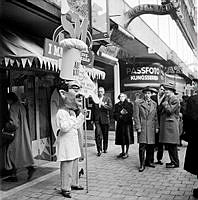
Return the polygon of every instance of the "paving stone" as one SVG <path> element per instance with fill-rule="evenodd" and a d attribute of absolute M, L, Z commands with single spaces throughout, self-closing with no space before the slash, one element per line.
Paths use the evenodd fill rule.
<path fill-rule="evenodd" d="M 181 167 L 176 169 L 166 169 L 164 164 L 153 169 L 147 167 L 144 172 L 140 173 L 138 171 L 139 164 L 138 153 L 138 145 L 136 144 L 132 145 L 129 152 L 130 156 L 126 160 L 115 158 L 120 152 L 120 147 L 115 145 L 113 139 L 109 144 L 108 154 L 103 154 L 98 158 L 96 155 L 96 147 L 88 147 L 88 163 L 89 191 L 87 194 L 86 190 L 80 191 L 72 191 L 72 199 L 77 200 L 157 200 L 193 200 L 192 193 L 193 188 L 198 187 L 198 182 L 195 176 L 192 175 L 183 170 L 183 160 L 186 148 L 183 146 L 179 152 L 180 157 Z M 2 193 L 6 196 L 2 200 L 31 200 L 35 199 L 40 200 L 49 200 L 47 199 L 61 200 L 66 199 L 61 195 L 54 188 L 60 188 L 60 175 L 58 174 L 47 178 L 41 182 L 25 188 L 25 183 L 24 185 L 24 189 L 14 192 L 10 191 Z M 86 188 L 86 177 L 84 174 L 80 179 L 80 184 Z M 164 163 L 169 162 L 168 154 L 166 151 L 163 160 Z M 156 151 L 155 153 L 155 159 L 156 157 Z M 85 164 L 81 166 L 85 166 Z"/>

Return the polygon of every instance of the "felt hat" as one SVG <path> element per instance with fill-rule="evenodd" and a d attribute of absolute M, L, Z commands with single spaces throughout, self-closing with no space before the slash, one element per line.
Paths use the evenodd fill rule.
<path fill-rule="evenodd" d="M 149 86 L 146 86 L 146 87 L 142 89 L 142 91 L 143 93 L 147 91 L 153 92 L 156 93 L 156 89 Z"/>
<path fill-rule="evenodd" d="M 171 83 L 167 83 L 163 85 L 165 89 L 166 90 L 170 90 L 174 92 L 175 94 L 176 92 L 175 86 Z"/>

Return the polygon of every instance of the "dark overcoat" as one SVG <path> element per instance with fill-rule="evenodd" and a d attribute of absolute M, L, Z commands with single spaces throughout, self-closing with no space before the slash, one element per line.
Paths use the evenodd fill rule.
<path fill-rule="evenodd" d="M 110 110 L 111 110 L 113 106 L 112 107 L 112 102 L 110 97 L 104 96 L 102 100 L 104 102 L 104 106 L 103 104 L 99 109 L 99 104 L 95 104 L 94 102 L 92 109 L 92 119 L 95 123 L 99 123 L 100 122 L 102 124 L 110 124 Z"/>
<path fill-rule="evenodd" d="M 168 97 L 167 96 L 165 100 L 162 104 L 162 109 L 160 117 L 160 124 L 159 141 L 160 143 L 175 144 L 179 144 L 179 117 L 180 105 L 179 101 L 177 97 L 173 95 L 174 96 Z"/>
<path fill-rule="evenodd" d="M 138 133 L 138 142 L 140 143 L 151 144 L 155 144 L 155 137 L 156 129 L 160 127 L 158 127 L 157 112 L 157 103 L 152 100 L 151 99 L 151 104 L 149 107 L 148 105 L 144 99 L 140 99 L 140 100 L 135 101 L 134 114 L 135 128 L 138 129 L 136 130 L 141 129 L 141 133 Z"/>
<path fill-rule="evenodd" d="M 32 166 L 34 163 L 31 146 L 30 132 L 29 131 L 26 115 L 26 111 L 24 106 L 21 103 L 18 102 L 14 103 L 10 106 L 10 121 L 16 128 L 16 133 L 14 141 L 8 146 L 6 157 L 7 163 L 6 162 L 6 167 L 7 169 L 11 169 L 11 163 L 13 163 L 17 169 L 25 167 Z"/>
<path fill-rule="evenodd" d="M 126 100 L 123 102 L 121 102 L 121 101 L 115 104 L 114 109 L 113 115 L 115 120 L 117 121 L 116 130 L 115 143 L 116 145 L 120 145 L 133 144 L 134 142 L 133 123 L 132 119 L 133 113 L 133 105 L 129 102 Z M 121 110 L 124 109 L 127 111 L 126 114 L 121 114 Z"/>
<path fill-rule="evenodd" d="M 193 96 L 188 99 L 186 113 L 187 118 L 187 122 L 186 131 L 189 139 L 187 148 L 186 153 L 184 165 L 184 169 L 189 172 L 195 175 L 198 175 L 198 162 L 197 158 L 198 146 L 198 95 L 194 95 L 196 96 Z"/>

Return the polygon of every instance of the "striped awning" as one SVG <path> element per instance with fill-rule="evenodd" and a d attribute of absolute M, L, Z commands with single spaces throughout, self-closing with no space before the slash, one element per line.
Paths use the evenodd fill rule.
<path fill-rule="evenodd" d="M 0 38 L 0 46 L 3 48 L 0 48 L 0 68 L 16 70 L 34 70 L 39 71 L 54 72 L 59 73 L 61 68 L 61 59 L 55 59 L 43 56 L 43 48 L 37 44 L 30 38 L 19 33 L 15 33 L 9 30 L 3 30 L 1 35 Z M 104 79 L 105 77 L 105 72 L 95 68 L 88 68 L 88 66 L 86 72 L 87 70 L 88 75 L 94 79 Z"/>

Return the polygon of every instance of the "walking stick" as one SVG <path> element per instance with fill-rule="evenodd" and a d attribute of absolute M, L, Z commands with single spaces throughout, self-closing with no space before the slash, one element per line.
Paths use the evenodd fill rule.
<path fill-rule="evenodd" d="M 87 127 L 86 118 L 86 114 L 84 115 L 85 119 L 84 130 L 85 144 L 85 154 L 86 168 L 86 188 L 88 194 L 88 163 L 87 148 Z M 84 96 L 83 102 L 84 104 L 83 108 L 84 106 L 84 110 L 86 107 L 86 100 Z"/>

